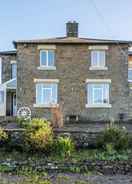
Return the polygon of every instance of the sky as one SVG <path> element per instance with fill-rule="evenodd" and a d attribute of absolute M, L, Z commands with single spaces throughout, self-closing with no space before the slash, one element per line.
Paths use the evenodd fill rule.
<path fill-rule="evenodd" d="M 113 39 L 128 40 L 132 40 L 132 0 L 0 0 L 0 50 L 9 50 L 13 49 L 12 41 L 15 40 L 30 39 L 45 38 L 61 36 L 65 36 L 66 33 L 65 28 L 65 22 L 76 20 L 79 24 L 79 36 L 81 37 L 98 38 Z"/>

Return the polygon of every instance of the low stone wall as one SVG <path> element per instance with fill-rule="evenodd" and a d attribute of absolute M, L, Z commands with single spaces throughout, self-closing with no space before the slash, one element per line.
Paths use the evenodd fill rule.
<path fill-rule="evenodd" d="M 93 161 L 85 160 L 87 161 L 72 163 L 74 162 L 67 162 L 63 163 L 57 162 L 47 162 L 45 157 L 45 160 L 41 161 L 42 162 L 34 161 L 30 162 L 26 161 L 20 161 L 22 162 L 7 160 L 9 161 L 0 161 L 0 166 L 3 166 L 8 167 L 7 172 L 9 171 L 15 172 L 19 169 L 21 169 L 28 166 L 34 170 L 42 172 L 43 171 L 45 171 L 49 173 L 59 173 L 63 172 L 78 173 L 84 173 L 90 171 L 101 173 L 105 175 L 114 175 L 118 174 L 125 175 L 132 174 L 132 161 Z"/>
<path fill-rule="evenodd" d="M 55 137 L 60 136 L 67 136 L 71 137 L 74 141 L 76 146 L 79 147 L 88 147 L 95 146 L 96 142 L 97 135 L 98 137 L 100 133 L 101 132 L 94 132 L 80 131 L 82 132 L 78 131 L 69 131 L 57 129 L 54 130 Z M 16 144 L 15 141 L 18 142 L 19 142 L 19 137 L 21 140 L 22 135 L 24 131 L 24 129 L 6 129 L 6 131 L 14 141 L 14 144 Z"/>
<path fill-rule="evenodd" d="M 77 147 L 88 147 L 95 146 L 96 142 L 96 138 L 100 135 L 100 132 L 95 132 L 79 131 L 74 131 L 70 130 L 72 131 L 59 130 L 60 129 L 54 131 L 54 132 L 56 136 L 67 136 L 71 137 L 74 141 Z"/>

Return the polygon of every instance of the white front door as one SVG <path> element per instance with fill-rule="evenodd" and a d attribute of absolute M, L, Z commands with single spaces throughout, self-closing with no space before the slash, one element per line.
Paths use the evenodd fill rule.
<path fill-rule="evenodd" d="M 6 116 L 6 87 L 2 85 L 0 85 L 0 116 Z"/>

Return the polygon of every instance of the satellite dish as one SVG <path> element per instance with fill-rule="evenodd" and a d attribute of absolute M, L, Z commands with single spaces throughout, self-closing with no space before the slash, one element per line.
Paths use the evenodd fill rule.
<path fill-rule="evenodd" d="M 17 117 L 19 118 L 23 118 L 21 119 L 27 120 L 31 119 L 31 111 L 29 107 L 22 107 L 20 108 L 19 108 L 17 112 Z"/>

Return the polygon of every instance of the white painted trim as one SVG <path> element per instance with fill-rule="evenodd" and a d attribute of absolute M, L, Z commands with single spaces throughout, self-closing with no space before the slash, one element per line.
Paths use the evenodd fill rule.
<path fill-rule="evenodd" d="M 56 45 L 38 45 L 37 49 L 39 50 L 44 49 L 50 50 L 48 49 L 52 50 L 55 50 L 56 49 Z"/>
<path fill-rule="evenodd" d="M 91 66 L 90 65 L 89 70 L 108 70 L 108 67 L 97 67 Z"/>
<path fill-rule="evenodd" d="M 100 46 L 95 45 L 97 46 L 93 45 L 95 46 L 89 46 L 88 49 L 91 50 L 108 50 L 110 48 L 106 45 Z"/>
<path fill-rule="evenodd" d="M 55 108 L 59 107 L 59 104 L 34 104 L 33 107 L 42 108 Z"/>
<path fill-rule="evenodd" d="M 91 104 L 86 104 L 85 107 L 88 108 L 111 108 L 113 106 L 110 104 L 93 104 L 95 105 Z"/>
<path fill-rule="evenodd" d="M 16 64 L 18 62 L 15 60 L 11 60 L 10 63 L 12 64 Z"/>
<path fill-rule="evenodd" d="M 111 79 L 86 79 L 86 83 L 111 83 Z"/>
<path fill-rule="evenodd" d="M 56 66 L 47 66 L 49 67 L 45 66 L 47 67 L 43 66 L 40 66 L 36 68 L 39 70 L 56 70 Z"/>
<path fill-rule="evenodd" d="M 46 83 L 59 83 L 59 79 L 34 79 L 34 82 L 37 83 L 45 82 Z"/>

